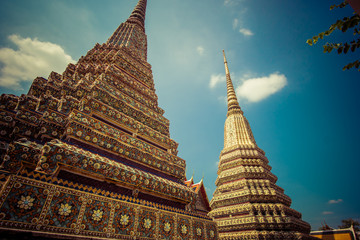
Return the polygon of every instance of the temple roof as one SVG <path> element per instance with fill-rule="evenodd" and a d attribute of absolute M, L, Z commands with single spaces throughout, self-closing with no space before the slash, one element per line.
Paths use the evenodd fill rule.
<path fill-rule="evenodd" d="M 192 175 L 191 179 L 187 180 L 184 182 L 186 186 L 190 187 L 194 184 L 193 177 Z"/>
<path fill-rule="evenodd" d="M 336 239 L 351 240 L 355 240 L 357 239 L 356 236 L 353 226 L 349 227 L 351 228 L 341 229 L 333 229 L 329 230 L 313 231 L 310 234 L 310 235 L 320 239 Z"/>

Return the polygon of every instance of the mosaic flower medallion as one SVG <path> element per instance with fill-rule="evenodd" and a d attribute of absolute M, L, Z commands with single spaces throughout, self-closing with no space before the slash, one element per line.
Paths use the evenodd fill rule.
<path fill-rule="evenodd" d="M 169 232 L 171 230 L 171 226 L 169 222 L 166 222 L 164 226 L 164 230 L 165 232 Z"/>
<path fill-rule="evenodd" d="M 196 231 L 197 236 L 201 236 L 202 232 L 202 229 L 201 228 L 197 228 Z"/>
<path fill-rule="evenodd" d="M 31 196 L 21 196 L 21 198 L 17 203 L 19 208 L 26 209 L 26 210 L 31 209 L 31 208 L 33 205 L 33 203 L 35 199 L 30 197 Z"/>
<path fill-rule="evenodd" d="M 148 219 L 144 219 L 144 228 L 148 229 L 151 228 L 152 223 L 150 219 L 146 218 Z"/>
<path fill-rule="evenodd" d="M 182 225 L 181 228 L 181 232 L 182 234 L 186 234 L 188 230 L 186 225 Z"/>
<path fill-rule="evenodd" d="M 99 221 L 101 220 L 103 215 L 103 211 L 99 210 L 94 210 L 93 212 L 92 219 L 95 221 Z"/>
<path fill-rule="evenodd" d="M 71 213 L 71 210 L 72 206 L 68 204 L 61 204 L 60 206 L 59 213 L 60 215 L 67 216 Z"/>
<path fill-rule="evenodd" d="M 129 223 L 129 216 L 127 214 L 123 214 L 122 216 L 121 214 L 121 218 L 120 221 L 121 225 L 125 226 L 126 225 Z"/>

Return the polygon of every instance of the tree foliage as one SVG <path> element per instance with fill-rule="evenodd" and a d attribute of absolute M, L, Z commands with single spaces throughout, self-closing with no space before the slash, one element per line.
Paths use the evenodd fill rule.
<path fill-rule="evenodd" d="M 342 225 L 338 226 L 341 230 L 342 229 L 351 227 L 352 224 L 354 228 L 354 229 L 356 232 L 360 231 L 360 223 L 357 221 L 350 218 L 348 219 L 342 220 Z"/>
<path fill-rule="evenodd" d="M 348 42 L 342 43 L 343 42 L 337 43 L 327 43 L 323 45 L 324 53 L 329 53 L 333 51 L 333 50 L 337 50 L 337 54 L 347 54 L 349 51 L 354 52 L 360 47 L 360 36 L 359 38 L 360 30 L 360 16 L 355 13 L 350 17 L 345 17 L 341 20 L 338 20 L 333 24 L 329 27 L 329 29 L 314 36 L 306 42 L 311 46 L 319 41 L 319 39 L 323 39 L 326 36 L 328 36 L 338 29 L 344 33 L 350 29 L 354 30 L 353 31 L 353 35 L 356 36 L 354 40 Z M 354 67 L 360 71 L 360 59 L 350 63 L 343 67 L 343 70 L 347 70 Z M 337 5 L 331 5 L 330 10 L 338 8 L 344 8 L 349 4 L 345 1 Z"/>

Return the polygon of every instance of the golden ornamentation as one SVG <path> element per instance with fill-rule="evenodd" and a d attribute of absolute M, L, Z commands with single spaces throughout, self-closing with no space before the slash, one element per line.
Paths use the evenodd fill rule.
<path fill-rule="evenodd" d="M 66 203 L 67 204 L 62 204 L 60 205 L 59 214 L 64 216 L 68 216 L 71 212 L 71 210 L 72 206 Z"/>
<path fill-rule="evenodd" d="M 21 198 L 18 202 L 18 204 L 17 202 L 19 208 L 22 208 L 26 210 L 31 209 L 33 205 L 33 203 L 35 199 L 30 197 L 31 196 L 21 196 Z"/>

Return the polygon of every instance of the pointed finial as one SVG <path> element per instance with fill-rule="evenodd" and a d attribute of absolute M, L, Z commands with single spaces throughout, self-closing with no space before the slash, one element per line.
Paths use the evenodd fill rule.
<path fill-rule="evenodd" d="M 225 54 L 225 51 L 223 50 L 222 49 L 224 58 L 225 69 L 226 75 L 229 74 L 229 71 L 227 62 Z"/>
<path fill-rule="evenodd" d="M 242 112 L 237 99 L 235 91 L 233 85 L 230 75 L 228 65 L 225 54 L 225 52 L 223 49 L 224 62 L 226 75 L 227 93 L 228 112 L 228 116 L 229 115 L 234 112 L 240 112 L 242 115 Z"/>
<path fill-rule="evenodd" d="M 140 25 L 144 30 L 145 28 L 145 17 L 147 4 L 147 0 L 139 0 L 138 4 L 135 7 L 133 11 L 127 21 L 128 22 L 132 23 L 136 23 Z"/>

